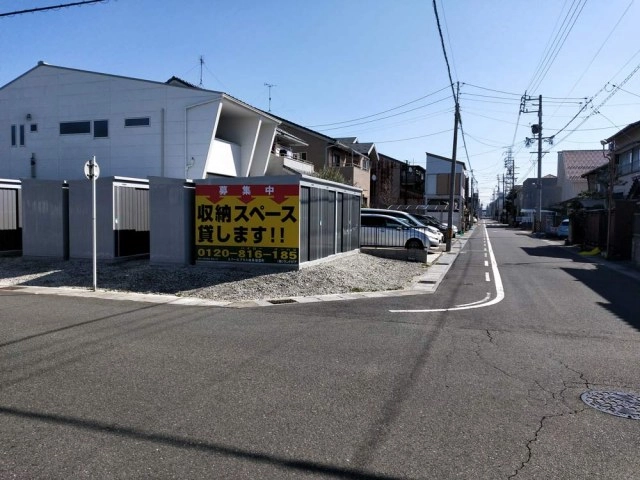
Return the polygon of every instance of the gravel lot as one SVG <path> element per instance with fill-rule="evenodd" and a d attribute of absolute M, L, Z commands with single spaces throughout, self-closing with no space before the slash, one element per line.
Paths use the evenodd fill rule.
<path fill-rule="evenodd" d="M 98 289 L 142 293 L 157 293 L 224 301 L 261 300 L 316 295 L 403 289 L 409 286 L 416 277 L 427 272 L 425 263 L 385 259 L 361 253 L 341 257 L 295 271 L 275 271 L 260 265 L 246 265 L 228 266 L 216 264 L 189 266 L 162 266 L 152 265 L 145 259 L 98 263 Z M 91 288 L 93 281 L 92 264 L 91 260 L 72 260 L 68 261 L 17 257 L 0 257 L 0 287 L 19 285 L 30 286 Z"/>

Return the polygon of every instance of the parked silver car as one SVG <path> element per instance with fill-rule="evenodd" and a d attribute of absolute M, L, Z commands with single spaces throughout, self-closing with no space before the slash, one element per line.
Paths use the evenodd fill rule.
<path fill-rule="evenodd" d="M 361 208 L 361 214 L 374 214 L 388 215 L 393 217 L 402 219 L 412 227 L 421 230 L 429 236 L 435 238 L 440 243 L 444 241 L 444 235 L 436 228 L 426 224 L 414 216 L 406 212 L 396 210 L 368 208 Z"/>
<path fill-rule="evenodd" d="M 439 245 L 438 240 L 429 236 L 424 232 L 411 226 L 402 219 L 387 215 L 377 214 L 361 214 L 360 239 L 360 246 L 379 246 L 413 248 L 421 249 Z"/>

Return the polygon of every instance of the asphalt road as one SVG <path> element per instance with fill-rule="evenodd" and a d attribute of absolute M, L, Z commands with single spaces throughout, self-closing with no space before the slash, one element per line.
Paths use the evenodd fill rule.
<path fill-rule="evenodd" d="M 519 231 L 481 225 L 475 230 L 435 294 L 238 309 L 181 306 L 31 294 L 4 290 L 0 295 L 0 478 L 43 479 L 180 478 L 279 479 L 320 478 L 385 479 L 582 479 L 587 478 L 632 479 L 640 477 L 640 421 L 605 414 L 583 404 L 580 394 L 599 388 L 640 394 L 640 282 L 576 255 L 560 243 L 537 239 Z"/>

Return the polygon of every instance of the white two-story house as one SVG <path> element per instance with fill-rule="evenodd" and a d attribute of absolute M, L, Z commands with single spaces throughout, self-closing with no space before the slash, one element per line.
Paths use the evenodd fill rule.
<path fill-rule="evenodd" d="M 145 178 L 149 176 L 198 179 L 214 176 L 238 177 L 261 176 L 267 172 L 269 157 L 279 120 L 224 93 L 201 89 L 174 77 L 165 83 L 49 65 L 40 61 L 37 66 L 0 88 L 0 145 L 0 178 L 24 178 L 71 180 L 84 178 L 83 166 L 94 154 L 100 167 L 100 175 Z"/>

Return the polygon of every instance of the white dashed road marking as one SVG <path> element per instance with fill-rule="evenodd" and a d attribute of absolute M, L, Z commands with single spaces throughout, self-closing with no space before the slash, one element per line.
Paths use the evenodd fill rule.
<path fill-rule="evenodd" d="M 486 226 L 483 226 L 485 238 L 486 239 L 496 291 L 496 295 L 493 299 L 485 301 L 474 302 L 470 304 L 462 305 L 449 308 L 431 309 L 399 310 L 389 310 L 393 313 L 420 313 L 453 311 L 480 308 L 494 305 L 502 301 L 505 297 L 504 290 L 500 275 L 488 235 Z M 488 278 L 489 274 L 487 271 L 486 275 Z"/>

